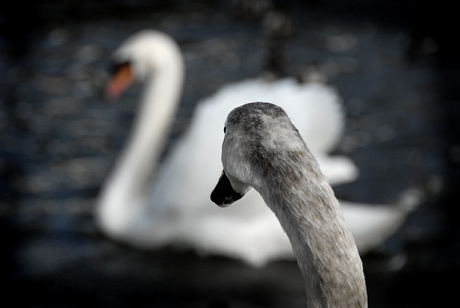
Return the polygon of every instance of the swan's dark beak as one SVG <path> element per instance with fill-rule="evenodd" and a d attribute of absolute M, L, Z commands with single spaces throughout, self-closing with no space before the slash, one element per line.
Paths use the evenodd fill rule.
<path fill-rule="evenodd" d="M 229 205 L 243 197 L 243 196 L 235 191 L 231 185 L 230 181 L 226 175 L 224 171 L 220 177 L 216 186 L 211 194 L 211 200 L 215 203 L 221 207 L 225 207 Z"/>
<path fill-rule="evenodd" d="M 107 83 L 105 94 L 107 98 L 113 100 L 117 98 L 133 83 L 134 79 L 134 75 L 131 68 L 130 63 L 126 62 L 115 66 L 114 72 L 108 84 Z"/>

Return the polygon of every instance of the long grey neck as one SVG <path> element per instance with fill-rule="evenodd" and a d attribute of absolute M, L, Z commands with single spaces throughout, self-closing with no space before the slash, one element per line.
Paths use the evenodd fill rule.
<path fill-rule="evenodd" d="M 292 155 L 279 155 L 279 160 L 275 154 L 268 165 L 262 167 L 260 171 L 268 182 L 256 188 L 260 192 L 268 206 L 274 211 L 289 238 L 303 276 L 307 295 L 308 307 L 367 307 L 367 296 L 362 264 L 353 238 L 346 224 L 339 204 L 332 190 L 311 153 L 307 150 L 303 153 L 296 153 Z M 301 155 L 303 159 L 289 159 Z"/>

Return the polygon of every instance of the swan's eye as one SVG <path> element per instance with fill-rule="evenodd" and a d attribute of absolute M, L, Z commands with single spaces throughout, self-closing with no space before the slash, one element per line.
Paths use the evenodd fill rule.
<path fill-rule="evenodd" d="M 226 126 L 225 125 L 223 130 L 225 135 L 226 131 Z"/>

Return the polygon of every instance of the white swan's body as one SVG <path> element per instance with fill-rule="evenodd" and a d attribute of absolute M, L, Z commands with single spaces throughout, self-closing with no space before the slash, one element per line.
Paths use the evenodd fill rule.
<path fill-rule="evenodd" d="M 318 164 L 284 111 L 276 105 L 265 103 L 250 103 L 234 109 L 228 116 L 226 123 L 226 132 L 222 147 L 222 160 L 224 171 L 210 198 L 220 206 L 227 206 L 245 195 L 251 187 L 259 192 L 268 206 L 276 215 L 289 238 L 305 282 L 308 307 L 347 307 L 352 308 L 367 307 L 367 295 L 362 263 L 352 235 L 346 224 L 340 205 Z"/>
<path fill-rule="evenodd" d="M 240 101 L 273 101 L 292 115 L 292 120 L 310 147 L 332 185 L 352 181 L 357 177 L 357 169 L 348 158 L 328 156 L 328 152 L 332 149 L 341 136 L 344 124 L 344 117 L 339 98 L 333 88 L 320 84 L 301 85 L 290 79 L 271 82 L 260 80 L 247 80 L 225 87 L 213 96 L 198 104 L 188 130 L 171 150 L 162 165 L 155 169 L 158 158 L 162 152 L 167 130 L 176 108 L 182 83 L 183 65 L 179 49 L 175 43 L 163 34 L 152 31 L 145 31 L 128 40 L 115 54 L 119 62 L 131 62 L 135 75 L 139 71 L 146 88 L 138 118 L 130 141 L 115 169 L 106 182 L 98 202 L 97 214 L 102 230 L 110 236 L 138 247 L 151 248 L 178 243 L 195 248 L 203 253 L 219 254 L 241 259 L 251 264 L 262 265 L 273 259 L 293 257 L 292 249 L 276 218 L 266 207 L 262 199 L 257 193 L 251 192 L 236 206 L 223 213 L 213 206 L 208 197 L 208 192 L 221 168 L 218 151 L 223 131 L 218 129 L 229 113 Z M 398 209 L 385 207 L 367 208 L 363 205 L 348 203 L 342 209 L 359 246 L 369 249 L 395 230 L 405 215 Z M 368 238 L 373 230 L 380 230 L 379 236 Z M 368 229 L 362 229 L 363 221 L 367 223 Z"/>

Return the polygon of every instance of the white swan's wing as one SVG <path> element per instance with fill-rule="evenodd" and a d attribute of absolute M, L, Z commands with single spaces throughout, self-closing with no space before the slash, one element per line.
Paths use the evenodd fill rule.
<path fill-rule="evenodd" d="M 321 154 L 315 156 L 319 164 L 322 171 L 327 177 L 329 182 L 331 186 L 338 185 L 348 183 L 353 181 L 357 179 L 359 175 L 359 170 L 350 158 L 343 156 L 332 156 Z"/>
<path fill-rule="evenodd" d="M 348 225 L 355 239 L 356 244 L 361 254 L 366 252 L 380 244 L 387 238 L 396 232 L 406 217 L 408 213 L 397 207 L 386 205 L 376 205 L 358 204 L 349 202 L 341 201 L 343 212 Z"/>
<path fill-rule="evenodd" d="M 317 153 L 325 173 L 332 183 L 349 181 L 355 179 L 357 172 L 355 165 L 345 157 L 331 158 L 324 152 L 333 147 L 342 134 L 343 124 L 343 114 L 339 99 L 335 91 L 325 85 L 300 85 L 290 78 L 272 83 L 257 79 L 244 81 L 227 86 L 197 105 L 189 129 L 177 144 L 173 147 L 159 171 L 157 179 L 154 183 L 150 206 L 155 219 L 170 219 L 173 229 L 170 241 L 184 242 L 205 252 L 217 253 L 240 258 L 254 265 L 261 265 L 272 259 L 284 257 L 292 257 L 292 251 L 287 238 L 275 217 L 257 193 L 251 192 L 236 204 L 224 212 L 210 201 L 209 195 L 222 169 L 220 157 L 224 122 L 229 112 L 243 103 L 254 101 L 268 101 L 276 103 L 286 110 L 312 150 Z"/>
<path fill-rule="evenodd" d="M 343 115 L 340 100 L 334 90 L 328 86 L 317 84 L 300 85 L 290 78 L 274 82 L 269 82 L 258 79 L 242 81 L 225 87 L 211 97 L 206 99 L 197 105 L 189 129 L 171 151 L 160 170 L 153 188 L 153 203 L 161 211 L 171 206 L 177 207 L 179 211 L 195 211 L 196 208 L 208 206 L 207 195 L 215 184 L 215 179 L 222 169 L 220 156 L 224 122 L 229 112 L 243 103 L 254 101 L 269 101 L 277 104 L 283 108 L 291 117 L 292 122 L 296 125 L 312 151 L 317 157 L 321 157 L 320 164 L 331 183 L 351 181 L 356 178 L 357 170 L 352 161 L 345 158 L 329 158 L 326 152 L 330 150 L 341 136 L 343 127 Z M 185 200 L 190 206 L 182 205 Z M 337 169 L 337 175 L 333 174 Z"/>

